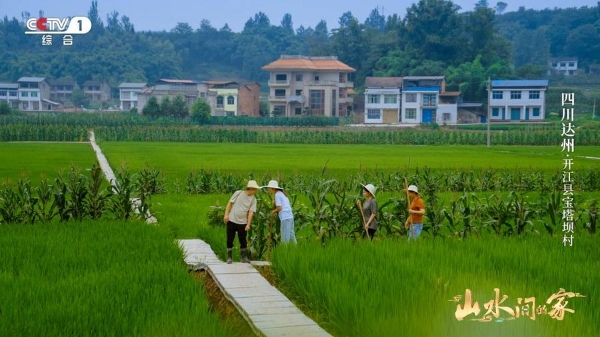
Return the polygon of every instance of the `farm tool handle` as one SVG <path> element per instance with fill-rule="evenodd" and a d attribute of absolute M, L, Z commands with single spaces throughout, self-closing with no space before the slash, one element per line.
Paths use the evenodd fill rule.
<path fill-rule="evenodd" d="M 362 204 L 360 202 L 360 198 L 359 200 L 359 204 L 357 204 L 358 207 L 361 213 L 361 215 L 363 222 L 364 227 L 366 235 L 370 238 L 368 231 L 366 222 L 365 221 L 364 210 L 363 212 Z"/>
<path fill-rule="evenodd" d="M 405 187 L 407 200 L 408 218 L 410 222 L 410 229 L 412 233 L 412 237 L 414 238 L 414 229 L 412 221 L 412 217 L 410 213 L 410 201 L 408 187 L 408 180 L 405 176 Z"/>

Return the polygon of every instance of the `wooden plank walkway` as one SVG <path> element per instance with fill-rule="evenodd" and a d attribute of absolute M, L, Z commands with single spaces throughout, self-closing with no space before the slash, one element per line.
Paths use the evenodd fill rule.
<path fill-rule="evenodd" d="M 201 240 L 195 239 L 191 240 L 179 240 L 179 244 L 184 252 L 184 261 L 195 270 L 207 270 L 227 299 L 234 304 L 258 336 L 331 336 L 327 332 L 306 316 L 288 299 L 274 287 L 250 264 L 235 262 L 229 265 L 219 259 L 207 243 Z"/>

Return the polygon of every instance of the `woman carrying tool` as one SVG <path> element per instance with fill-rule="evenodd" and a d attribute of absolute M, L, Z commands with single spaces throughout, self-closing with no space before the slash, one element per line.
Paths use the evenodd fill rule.
<path fill-rule="evenodd" d="M 418 187 L 414 185 L 410 185 L 407 189 L 407 193 L 410 200 L 410 203 L 408 211 L 409 215 L 405 223 L 405 228 L 409 229 L 408 234 L 408 240 L 415 240 L 420 234 L 422 230 L 423 226 L 423 217 L 425 213 L 425 205 L 423 200 L 418 192 Z"/>
<path fill-rule="evenodd" d="M 270 213 L 273 216 L 278 213 L 280 218 L 281 226 L 280 230 L 281 232 L 281 243 L 288 243 L 291 241 L 296 244 L 297 242 L 294 230 L 294 219 L 289 199 L 281 187 L 278 186 L 278 182 L 274 180 L 271 180 L 266 187 L 269 189 L 269 193 L 274 196 L 275 209 Z"/>
<path fill-rule="evenodd" d="M 365 200 L 364 204 L 361 205 L 361 201 L 357 199 L 357 205 L 360 209 L 363 217 L 363 222 L 365 230 L 365 234 L 363 234 L 363 238 L 367 234 L 372 241 L 377 229 L 377 216 L 378 206 L 375 197 L 376 188 L 371 184 L 366 185 L 361 185 L 363 188 L 363 196 Z"/>

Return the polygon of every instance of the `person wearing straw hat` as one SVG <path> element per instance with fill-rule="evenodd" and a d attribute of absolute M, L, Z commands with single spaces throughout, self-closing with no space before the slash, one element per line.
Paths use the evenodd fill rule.
<path fill-rule="evenodd" d="M 363 188 L 363 197 L 365 198 L 365 202 L 361 205 L 360 198 L 357 202 L 358 207 L 362 209 L 363 221 L 366 233 L 363 233 L 363 238 L 364 237 L 367 232 L 369 237 L 372 241 L 377 229 L 377 218 L 378 206 L 377 201 L 375 197 L 376 188 L 373 184 L 361 185 Z"/>
<path fill-rule="evenodd" d="M 233 242 L 237 232 L 240 245 L 241 259 L 245 264 L 250 262 L 247 256 L 247 233 L 250 229 L 253 216 L 257 208 L 257 203 L 255 195 L 256 191 L 260 188 L 255 180 L 249 180 L 245 191 L 239 190 L 234 193 L 227 204 L 224 217 L 224 221 L 227 225 L 227 263 L 231 265 L 232 261 Z"/>
<path fill-rule="evenodd" d="M 274 195 L 274 199 L 275 209 L 272 210 L 271 215 L 272 217 L 277 213 L 279 214 L 280 222 L 281 242 L 286 243 L 293 242 L 295 245 L 297 242 L 294 230 L 294 219 L 292 210 L 289 199 L 283 189 L 279 186 L 277 181 L 271 180 L 266 187 L 271 195 Z"/>
<path fill-rule="evenodd" d="M 410 185 L 407 189 L 411 202 L 408 209 L 409 216 L 405 223 L 405 228 L 409 229 L 408 234 L 408 240 L 416 240 L 422 231 L 423 225 L 423 217 L 425 213 L 425 204 L 423 200 L 418 192 L 418 187 L 415 185 Z"/>

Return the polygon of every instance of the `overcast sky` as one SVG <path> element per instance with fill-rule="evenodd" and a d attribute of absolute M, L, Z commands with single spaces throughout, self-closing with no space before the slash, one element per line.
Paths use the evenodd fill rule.
<path fill-rule="evenodd" d="M 326 20 L 329 29 L 338 27 L 338 19 L 345 12 L 350 10 L 362 23 L 374 7 L 379 7 L 385 16 L 395 13 L 403 17 L 408 6 L 418 1 L 410 0 L 294 0 L 165 0 L 97 0 L 101 18 L 105 23 L 107 14 L 116 10 L 121 15 L 127 15 L 137 30 L 170 30 L 179 22 L 187 22 L 194 28 L 198 28 L 201 19 L 208 19 L 214 27 L 221 28 L 226 22 L 235 33 L 242 30 L 246 21 L 257 12 L 261 11 L 267 14 L 273 24 L 279 24 L 285 13 L 291 13 L 295 29 L 301 25 L 314 27 L 321 19 Z M 46 17 L 62 17 L 86 15 L 92 1 L 38 0 L 0 0 L 0 17 L 6 15 L 20 19 L 22 10 L 30 12 L 32 17 L 38 17 L 39 10 L 43 10 Z M 534 9 L 596 6 L 598 0 L 546 0 L 542 1 L 512 0 L 504 0 L 508 5 L 506 11 L 515 11 L 521 6 Z M 476 0 L 454 0 L 464 11 L 473 9 Z M 490 0 L 489 4 L 493 8 L 498 0 Z"/>

